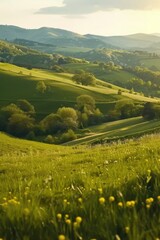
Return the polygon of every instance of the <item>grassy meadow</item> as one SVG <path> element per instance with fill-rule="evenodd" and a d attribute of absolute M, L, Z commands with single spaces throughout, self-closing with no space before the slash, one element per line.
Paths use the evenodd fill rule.
<path fill-rule="evenodd" d="M 85 136 L 82 137 L 82 135 L 79 139 L 63 144 L 65 145 L 74 146 L 72 145 L 85 144 L 105 143 L 117 140 L 122 139 L 137 137 L 141 136 L 147 133 L 151 133 L 156 132 L 160 130 L 160 121 L 158 120 L 153 120 L 147 121 L 145 120 L 141 117 L 134 117 L 134 118 L 119 120 L 89 127 L 87 128 L 87 132 Z"/>
<path fill-rule="evenodd" d="M 147 136 L 136 140 L 129 140 L 122 142 L 96 146 L 83 146 L 69 147 L 49 145 L 23 140 L 12 138 L 0 132 L 0 238 L 4 240 L 16 239 L 17 240 L 52 240 L 79 240 L 77 239 L 89 240 L 93 239 L 100 240 L 136 240 L 158 240 L 160 236 L 159 224 L 160 218 L 160 160 L 159 156 L 160 152 L 160 134 Z"/>

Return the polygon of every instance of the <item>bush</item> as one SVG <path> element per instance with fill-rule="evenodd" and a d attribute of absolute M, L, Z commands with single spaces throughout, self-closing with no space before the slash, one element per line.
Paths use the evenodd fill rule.
<path fill-rule="evenodd" d="M 77 139 L 77 137 L 73 130 L 71 129 L 70 128 L 67 132 L 62 134 L 60 138 L 60 142 L 63 143 Z"/>
<path fill-rule="evenodd" d="M 46 143 L 52 144 L 54 141 L 54 139 L 52 135 L 48 135 L 44 140 L 45 144 Z"/>

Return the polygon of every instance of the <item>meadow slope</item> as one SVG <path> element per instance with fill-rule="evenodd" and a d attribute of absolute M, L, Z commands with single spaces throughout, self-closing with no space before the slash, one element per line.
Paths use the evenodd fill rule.
<path fill-rule="evenodd" d="M 147 136 L 136 140 L 129 140 L 124 142 L 114 143 L 108 145 L 67 147 L 50 145 L 12 138 L 2 133 L 1 132 L 0 140 L 0 238 L 7 240 L 13 239 L 20 240 L 33 240 L 37 239 L 49 240 L 53 239 L 58 240 L 76 240 L 80 239 L 87 240 L 93 239 L 102 240 L 122 239 L 125 240 L 156 240 L 160 238 L 159 224 L 160 184 L 160 134 Z"/>
<path fill-rule="evenodd" d="M 56 111 L 59 107 L 64 106 L 74 107 L 75 105 L 77 96 L 84 94 L 92 96 L 96 101 L 98 107 L 105 113 L 114 107 L 117 100 L 124 99 L 128 99 L 128 98 L 143 102 L 150 101 L 157 101 L 157 100 L 149 98 L 144 97 L 140 95 L 129 94 L 125 89 L 123 95 L 118 95 L 117 92 L 119 88 L 116 86 L 109 83 L 106 83 L 98 79 L 96 87 L 88 86 L 83 86 L 75 84 L 71 79 L 73 75 L 68 73 L 54 73 L 53 71 L 36 69 L 30 70 L 9 64 L 0 63 L 0 92 L 1 96 L 0 101 L 0 107 L 23 98 L 28 100 L 35 106 L 36 110 L 40 116 L 44 116 L 52 112 Z M 36 89 L 36 85 L 38 81 L 44 81 L 48 88 L 48 90 L 43 94 L 38 93 Z"/>

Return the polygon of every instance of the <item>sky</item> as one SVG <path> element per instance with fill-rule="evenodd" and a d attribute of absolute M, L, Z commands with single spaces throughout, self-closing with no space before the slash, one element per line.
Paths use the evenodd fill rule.
<path fill-rule="evenodd" d="M 160 33 L 160 0 L 0 0 L 0 24 L 14 25 L 26 28 L 32 28 L 49 27 L 65 29 L 82 34 L 87 34 L 87 33 L 107 36 L 112 35 L 124 35 L 136 33 Z"/>

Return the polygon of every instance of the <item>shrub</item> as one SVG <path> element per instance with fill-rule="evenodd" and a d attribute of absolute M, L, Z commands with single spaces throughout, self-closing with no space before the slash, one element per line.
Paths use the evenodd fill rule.
<path fill-rule="evenodd" d="M 60 142 L 63 143 L 77 139 L 77 137 L 73 130 L 71 129 L 70 128 L 67 132 L 62 134 L 60 138 Z"/>

